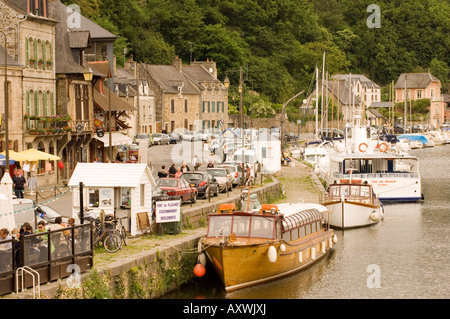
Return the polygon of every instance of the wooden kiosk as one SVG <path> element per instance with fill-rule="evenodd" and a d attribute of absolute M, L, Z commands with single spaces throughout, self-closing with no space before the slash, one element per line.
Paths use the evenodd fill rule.
<path fill-rule="evenodd" d="M 133 236 L 140 234 L 143 228 L 143 224 L 152 220 L 152 189 L 155 185 L 155 181 L 147 164 L 127 163 L 78 163 L 70 180 L 68 185 L 74 188 L 72 193 L 73 205 L 72 215 L 75 219 L 79 217 L 81 202 L 82 201 L 84 216 L 94 213 L 97 217 L 102 209 L 106 215 L 111 215 L 117 218 L 123 218 L 122 223 L 127 231 Z M 80 184 L 82 190 L 80 193 Z"/>

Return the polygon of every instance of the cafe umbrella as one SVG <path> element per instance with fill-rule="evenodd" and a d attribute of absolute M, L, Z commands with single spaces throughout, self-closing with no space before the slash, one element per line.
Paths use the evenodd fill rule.
<path fill-rule="evenodd" d="M 13 208 L 12 197 L 12 186 L 13 182 L 9 174 L 10 173 L 5 173 L 0 183 L 0 228 L 6 228 L 11 231 L 15 228 L 15 221 Z"/>
<path fill-rule="evenodd" d="M 17 153 L 24 156 L 23 158 L 27 161 L 31 162 L 35 162 L 41 160 L 47 160 L 54 161 L 62 159 L 58 156 L 54 155 L 34 149 L 30 149 Z"/>

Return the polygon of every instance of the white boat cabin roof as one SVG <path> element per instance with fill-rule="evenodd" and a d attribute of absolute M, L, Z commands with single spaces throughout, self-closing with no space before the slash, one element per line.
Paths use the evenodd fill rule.
<path fill-rule="evenodd" d="M 327 211 L 327 209 L 324 205 L 309 203 L 306 204 L 302 203 L 286 203 L 284 204 L 279 204 L 277 205 L 279 212 L 283 214 L 284 218 L 282 222 L 283 230 L 288 231 L 308 224 L 321 221 L 325 218 L 323 213 Z"/>

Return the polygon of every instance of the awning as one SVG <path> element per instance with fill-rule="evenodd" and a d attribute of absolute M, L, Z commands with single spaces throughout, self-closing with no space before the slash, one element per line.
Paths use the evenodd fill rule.
<path fill-rule="evenodd" d="M 129 137 L 119 132 L 112 132 L 112 137 L 111 135 L 112 142 L 112 146 L 129 145 L 131 145 L 133 142 L 132 138 Z M 100 138 L 98 137 L 94 137 L 98 140 L 104 143 L 104 147 L 109 147 L 109 132 L 105 132 L 104 136 Z"/>
<path fill-rule="evenodd" d="M 135 111 L 138 109 L 132 105 L 128 103 L 113 92 L 111 92 L 111 111 Z M 93 92 L 94 96 L 94 103 L 98 106 L 105 111 L 109 111 L 109 89 L 104 85 L 103 90 L 104 94 L 101 94 L 97 88 L 94 88 Z"/>

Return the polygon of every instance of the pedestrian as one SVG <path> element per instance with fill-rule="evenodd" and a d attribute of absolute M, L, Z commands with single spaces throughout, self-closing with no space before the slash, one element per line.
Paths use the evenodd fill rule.
<path fill-rule="evenodd" d="M 177 172 L 177 170 L 174 163 L 173 165 L 172 163 L 171 167 L 170 167 L 168 172 L 170 177 L 174 177 Z"/>
<path fill-rule="evenodd" d="M 158 171 L 158 178 L 162 178 L 167 177 L 168 174 L 166 168 L 165 170 L 165 165 L 162 165 L 161 169 L 162 170 Z"/>
<path fill-rule="evenodd" d="M 191 170 L 190 169 L 186 164 L 187 163 L 183 162 L 181 168 L 180 166 L 180 171 L 183 173 L 185 173 Z"/>
<path fill-rule="evenodd" d="M 26 181 L 23 175 L 22 176 L 22 172 L 20 169 L 16 169 L 15 172 L 15 174 L 12 179 L 14 184 L 14 191 L 15 193 L 17 198 L 24 198 L 24 187 L 26 183 Z"/>
<path fill-rule="evenodd" d="M 183 176 L 183 171 L 182 173 L 180 168 L 177 168 L 177 171 L 175 175 L 175 178 L 181 178 L 182 174 Z"/>
<path fill-rule="evenodd" d="M 192 166 L 194 169 L 194 171 L 197 171 L 198 169 L 201 165 L 201 164 L 198 159 L 197 155 L 195 155 L 192 161 Z"/>

